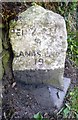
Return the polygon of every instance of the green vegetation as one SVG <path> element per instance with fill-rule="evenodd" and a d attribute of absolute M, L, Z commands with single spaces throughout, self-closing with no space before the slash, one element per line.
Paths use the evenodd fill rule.
<path fill-rule="evenodd" d="M 38 113 L 34 115 L 34 119 L 38 120 L 42 120 L 43 119 L 43 115 L 42 117 L 41 113 L 38 112 Z"/>
<path fill-rule="evenodd" d="M 68 34 L 68 46 L 67 55 L 69 58 L 70 59 L 75 62 L 75 63 L 78 67 L 78 41 L 76 32 L 71 32 L 69 33 Z"/>
<path fill-rule="evenodd" d="M 11 20 L 10 25 L 11 28 L 13 29 L 17 24 L 18 23 L 14 20 Z"/>
<path fill-rule="evenodd" d="M 67 28 L 68 37 L 67 41 L 68 39 L 68 45 L 67 56 L 68 56 L 70 60 L 74 61 L 75 64 L 78 65 L 78 33 L 76 29 L 77 21 L 78 17 L 77 19 L 77 14 L 78 14 L 76 10 L 77 8 L 77 3 L 75 2 L 69 2 L 68 4 L 63 2 L 64 3 L 58 3 L 59 6 L 58 7 L 56 11 L 56 12 L 61 14 L 65 19 Z"/>
<path fill-rule="evenodd" d="M 69 98 L 69 102 L 67 103 L 65 103 L 65 105 L 57 114 L 57 115 L 61 115 L 63 117 L 61 118 L 66 118 L 70 119 L 75 118 L 73 119 L 78 119 L 78 87 L 75 87 L 73 91 L 72 89 L 71 93 L 70 91 L 68 97 Z"/>
<path fill-rule="evenodd" d="M 38 113 L 34 115 L 34 119 L 37 120 L 49 120 L 47 118 L 43 118 L 43 117 L 39 111 Z"/>
<path fill-rule="evenodd" d="M 69 4 L 68 2 L 68 6 L 66 3 L 61 3 L 63 4 L 59 3 L 60 5 L 58 8 L 58 13 L 59 13 L 64 16 L 66 23 L 67 29 L 68 37 L 67 41 L 68 39 L 68 46 L 67 55 L 70 60 L 72 60 L 78 67 L 78 33 L 76 29 L 77 25 L 77 18 L 78 20 L 77 15 L 78 14 L 76 10 L 77 8 L 77 3 L 75 2 L 70 2 Z"/>
<path fill-rule="evenodd" d="M 78 112 L 78 87 L 75 87 L 73 91 L 70 92 L 70 97 L 72 110 L 76 112 Z"/>
<path fill-rule="evenodd" d="M 67 96 L 68 100 L 67 104 L 66 102 L 63 108 L 57 113 L 57 117 L 58 119 L 60 115 L 62 118 L 71 119 L 78 119 L 78 87 L 76 87 L 71 91 L 69 92 Z M 48 119 L 43 117 L 39 111 L 38 113 L 34 115 L 34 119 L 37 120 L 48 120 Z"/>

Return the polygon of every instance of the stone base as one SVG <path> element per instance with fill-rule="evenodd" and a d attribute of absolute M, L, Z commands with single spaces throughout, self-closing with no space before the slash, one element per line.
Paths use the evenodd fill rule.
<path fill-rule="evenodd" d="M 31 84 L 29 85 L 33 84 L 39 86 L 39 83 L 41 87 L 42 84 L 48 85 L 46 86 L 50 85 L 55 86 L 53 87 L 58 88 L 62 90 L 63 90 L 63 78 L 64 68 L 59 68 L 57 69 L 53 69 L 55 70 L 49 69 L 40 69 L 36 70 L 38 69 L 32 70 L 34 69 L 28 70 L 23 70 L 25 71 L 21 70 L 14 70 L 14 73 L 13 71 L 16 80 L 18 80 L 27 84 Z"/>
<path fill-rule="evenodd" d="M 68 78 L 64 78 L 64 90 L 63 91 L 55 88 L 51 86 L 40 86 L 42 87 L 36 86 L 38 87 L 34 89 L 33 87 L 32 93 L 34 94 L 35 98 L 40 105 L 41 106 L 45 109 L 45 110 L 50 112 L 52 108 L 53 110 L 53 107 L 55 111 L 57 111 L 62 107 L 64 99 L 70 84 L 71 80 Z"/>
<path fill-rule="evenodd" d="M 24 87 L 24 88 L 27 94 L 28 93 L 32 94 L 33 97 L 36 101 L 38 104 L 35 106 L 38 108 L 39 107 L 38 111 L 36 111 L 36 113 L 39 112 L 44 113 L 46 112 L 52 115 L 52 113 L 57 113 L 60 109 L 62 107 L 65 96 L 69 87 L 71 81 L 70 78 L 64 78 L 64 89 L 62 90 L 56 88 L 50 85 L 49 87 L 49 85 L 39 84 L 37 85 L 33 84 L 29 85 L 31 84 L 27 85 L 25 82 L 21 81 L 17 81 L 22 84 L 21 85 L 21 86 Z M 38 107 L 37 106 L 38 105 Z"/>

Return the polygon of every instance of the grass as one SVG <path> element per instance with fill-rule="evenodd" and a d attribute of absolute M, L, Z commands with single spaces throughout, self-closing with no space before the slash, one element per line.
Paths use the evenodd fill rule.
<path fill-rule="evenodd" d="M 62 108 L 57 114 L 58 115 L 56 115 L 58 119 L 61 115 L 62 120 L 63 119 L 76 119 L 74 120 L 78 119 L 78 87 L 75 87 L 73 90 L 68 93 L 67 98 L 68 100 L 66 104 L 65 102 L 65 104 Z M 44 118 L 39 111 L 37 114 L 35 114 L 33 118 L 36 120 L 50 120 L 48 118 Z M 55 119 L 54 118 L 54 120 L 55 120 Z"/>

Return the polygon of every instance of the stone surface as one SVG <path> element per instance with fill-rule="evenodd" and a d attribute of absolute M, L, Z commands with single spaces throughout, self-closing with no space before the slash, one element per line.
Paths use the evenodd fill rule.
<path fill-rule="evenodd" d="M 39 87 L 38 85 L 34 90 L 33 86 L 31 90 L 32 94 L 34 94 L 35 98 L 39 104 L 47 110 L 51 110 L 51 108 L 56 108 L 54 109 L 58 111 L 61 107 L 62 107 L 64 99 L 70 84 L 71 80 L 68 78 L 64 78 L 64 87 L 63 91 L 55 88 L 56 87 L 48 86 L 49 85 L 45 86 L 44 85 Z"/>
<path fill-rule="evenodd" d="M 12 46 L 13 51 L 15 56 L 14 55 L 13 66 L 14 74 L 17 79 L 24 81 L 28 84 L 33 83 L 35 82 L 36 84 L 41 83 L 47 83 L 56 87 L 63 89 L 63 80 L 64 66 L 66 54 L 67 47 L 67 43 L 66 38 L 67 40 L 67 35 L 65 23 L 63 17 L 58 14 L 51 11 L 45 9 L 40 6 L 36 6 L 38 5 L 31 7 L 25 11 L 23 13 L 19 14 L 18 19 L 17 21 L 11 21 L 10 28 L 10 39 Z"/>

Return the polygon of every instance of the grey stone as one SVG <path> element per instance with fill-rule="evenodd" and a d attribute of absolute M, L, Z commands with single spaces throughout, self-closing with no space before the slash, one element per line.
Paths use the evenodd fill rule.
<path fill-rule="evenodd" d="M 33 90 L 31 91 L 34 95 L 37 101 L 40 105 L 46 109 L 46 111 L 51 112 L 47 110 L 51 110 L 51 108 L 54 108 L 56 112 L 57 111 L 62 107 L 64 99 L 70 84 L 71 80 L 68 78 L 64 78 L 64 89 L 62 90 L 60 90 L 56 88 L 51 86 L 52 85 L 48 86 L 44 86 L 39 88 L 39 87 L 35 89 L 31 89 Z"/>
<path fill-rule="evenodd" d="M 63 87 L 63 83 L 62 78 L 63 80 L 62 76 L 62 72 L 60 72 L 64 70 L 62 69 L 57 69 L 51 70 L 52 69 L 48 70 L 26 70 L 22 71 L 21 69 L 21 71 L 17 70 L 19 71 L 16 70 L 14 71 L 14 75 L 17 81 L 18 79 L 20 82 L 20 80 L 26 83 L 27 84 L 38 84 L 36 85 L 41 84 L 45 83 L 43 84 L 47 85 L 51 85 L 50 84 L 58 88 L 59 88 L 59 87 L 61 83 L 61 87 L 63 90 L 64 85 Z M 56 79 L 59 78 L 59 80 Z"/>
<path fill-rule="evenodd" d="M 67 35 L 65 22 L 63 17 L 60 15 L 49 10 L 45 9 L 40 6 L 36 5 L 31 7 L 25 11 L 23 13 L 19 14 L 18 19 L 17 21 L 11 21 L 10 28 L 10 39 L 13 51 L 15 55 L 13 62 L 13 69 L 15 76 L 17 76 L 19 80 L 23 80 L 27 82 L 26 83 L 30 84 L 31 83 L 42 83 L 52 85 L 61 89 L 63 89 L 64 85 L 63 80 L 64 67 L 66 54 L 67 46 Z M 38 70 L 41 70 L 41 75 L 39 74 Z M 27 77 L 27 72 L 28 70 L 29 76 L 31 77 Z M 33 70 L 34 74 L 32 76 L 32 72 Z M 44 72 L 44 71 L 48 71 L 49 72 Z"/>

